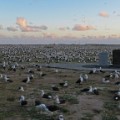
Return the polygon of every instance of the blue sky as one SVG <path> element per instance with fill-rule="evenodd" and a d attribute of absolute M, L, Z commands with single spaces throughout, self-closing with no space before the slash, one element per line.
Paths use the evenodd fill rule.
<path fill-rule="evenodd" d="M 43 43 L 69 43 L 67 44 L 74 43 L 79 43 L 83 44 L 88 43 L 103 43 L 110 43 L 114 43 L 119 44 L 120 42 L 120 7 L 120 0 L 0 0 L 0 43 L 9 43 L 13 44 L 26 43 L 34 44 Z"/>

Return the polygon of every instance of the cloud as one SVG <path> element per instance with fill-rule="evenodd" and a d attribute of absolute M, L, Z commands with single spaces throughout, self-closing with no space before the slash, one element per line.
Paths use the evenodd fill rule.
<path fill-rule="evenodd" d="M 41 30 L 47 30 L 49 28 L 47 26 L 43 25 L 39 27 Z"/>
<path fill-rule="evenodd" d="M 44 25 L 40 26 L 34 26 L 28 25 L 28 23 L 26 19 L 22 17 L 18 17 L 16 21 L 16 23 L 19 27 L 22 32 L 37 32 L 41 30 L 47 30 L 48 28 L 48 27 Z"/>
<path fill-rule="evenodd" d="M 3 28 L 2 24 L 1 26 L 0 24 L 0 30 L 4 29 Z"/>
<path fill-rule="evenodd" d="M 16 23 L 17 24 L 21 27 L 23 27 L 23 28 L 27 27 L 27 20 L 26 22 L 25 18 L 21 17 L 18 17 Z"/>
<path fill-rule="evenodd" d="M 109 14 L 107 12 L 103 11 L 99 13 L 99 16 L 104 17 L 109 17 Z"/>
<path fill-rule="evenodd" d="M 70 34 L 67 34 L 67 35 L 60 37 L 63 39 L 79 39 L 79 38 Z"/>
<path fill-rule="evenodd" d="M 31 32 L 36 31 L 34 29 L 29 26 L 28 25 L 26 19 L 22 17 L 18 17 L 16 21 L 16 23 L 19 27 L 22 32 Z"/>
<path fill-rule="evenodd" d="M 4 34 L 0 33 L 0 39 L 2 38 L 6 38 L 8 37 Z"/>
<path fill-rule="evenodd" d="M 18 29 L 14 27 L 7 27 L 8 32 L 9 31 L 14 31 L 12 32 L 18 31 Z"/>
<path fill-rule="evenodd" d="M 73 30 L 78 31 L 82 31 L 91 30 L 95 30 L 95 27 L 94 27 L 90 25 L 84 25 L 76 24 L 73 28 Z"/>
<path fill-rule="evenodd" d="M 41 26 L 27 26 L 27 27 L 38 30 L 47 30 L 49 28 L 47 26 L 43 25 Z"/>
<path fill-rule="evenodd" d="M 71 28 L 67 27 L 59 27 L 59 30 L 62 31 L 69 30 Z"/>
<path fill-rule="evenodd" d="M 50 39 L 54 39 L 59 37 L 54 33 L 41 33 L 43 34 L 43 38 Z"/>

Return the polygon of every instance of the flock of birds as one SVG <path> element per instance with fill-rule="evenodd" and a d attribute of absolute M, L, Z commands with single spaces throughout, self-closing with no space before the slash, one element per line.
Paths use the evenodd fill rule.
<path fill-rule="evenodd" d="M 43 103 L 39 100 L 36 99 L 34 102 L 36 109 L 40 110 L 40 111 L 48 113 L 53 114 L 53 112 L 60 110 L 60 104 L 65 104 L 66 102 L 66 100 L 62 98 L 60 98 L 57 94 L 53 96 L 51 93 L 45 93 L 45 91 L 43 90 L 41 90 L 41 96 L 42 98 L 47 99 L 54 100 L 54 103 L 56 104 L 48 105 Z M 92 74 L 100 74 L 100 73 L 104 75 L 106 71 L 105 71 L 100 67 L 99 69 L 95 68 L 94 68 L 88 72 L 90 73 L 80 74 L 80 75 L 79 79 L 75 81 L 75 84 L 81 85 L 86 82 L 89 81 L 89 76 Z M 114 82 L 114 86 L 115 85 L 119 86 L 120 84 L 120 79 L 119 81 L 120 75 L 120 71 L 119 73 L 116 69 L 115 71 L 111 72 L 103 77 L 101 81 L 103 84 L 107 84 L 111 82 L 111 79 L 116 79 L 118 80 Z M 91 85 L 92 86 L 90 86 L 86 88 L 81 89 L 80 92 L 83 93 L 91 94 L 95 95 L 99 95 L 100 93 L 98 88 Z M 51 87 L 52 91 L 59 91 L 63 88 L 65 88 L 69 87 L 69 85 L 68 81 L 66 81 L 58 83 L 60 87 L 59 87 L 56 85 L 52 85 Z M 7 70 L 5 69 L 11 70 L 15 72 L 16 72 L 19 67 L 21 68 L 19 69 L 24 69 L 26 68 L 22 66 L 22 67 L 15 63 L 9 68 L 7 68 L 5 60 L 2 64 L 2 66 L 3 70 Z M 20 82 L 22 82 L 26 84 L 30 83 L 34 78 L 34 75 L 35 71 L 30 69 L 28 71 L 28 76 Z M 113 90 L 109 91 L 113 94 L 113 98 L 115 101 L 119 101 L 120 99 L 120 89 L 118 90 Z M 0 78 L 4 80 L 5 82 L 9 82 L 10 83 L 15 82 L 6 74 L 0 74 Z M 28 103 L 28 101 L 26 100 L 24 95 L 21 95 L 19 98 L 20 105 L 22 106 L 26 106 Z M 39 71 L 39 75 L 42 77 L 46 76 L 46 74 L 42 72 L 42 67 L 38 65 L 36 65 L 37 70 Z M 18 91 L 24 92 L 25 91 L 23 86 L 19 86 Z M 64 120 L 64 118 L 63 114 L 61 114 L 58 116 L 58 120 Z M 55 72 L 57 73 L 60 71 L 57 69 L 55 69 Z"/>
<path fill-rule="evenodd" d="M 119 81 L 120 76 L 120 72 L 119 72 L 116 70 L 112 72 L 110 72 L 110 74 L 104 76 L 101 81 L 102 83 L 106 84 L 111 82 L 111 78 L 112 79 L 117 79 L 117 81 L 115 80 L 114 85 L 115 85 L 119 86 L 120 84 L 120 79 Z M 78 80 L 75 82 L 80 85 L 81 84 L 85 81 L 87 81 L 89 79 L 88 74 L 93 74 L 97 74 L 101 73 L 104 74 L 105 72 L 106 71 L 102 70 L 101 66 L 99 69 L 93 68 L 93 69 L 88 72 L 90 73 L 82 75 L 81 74 Z M 97 87 L 94 87 L 90 86 L 89 88 L 85 88 L 80 91 L 82 92 L 86 92 L 91 93 L 95 95 L 99 95 L 99 89 L 98 91 Z M 109 92 L 114 93 L 113 99 L 117 101 L 120 100 L 120 89 L 118 90 L 112 90 Z"/>
<path fill-rule="evenodd" d="M 98 61 L 98 57 L 99 53 L 100 53 L 104 51 L 108 52 L 110 59 L 109 57 L 109 61 L 111 59 L 112 51 L 112 50 L 117 48 L 120 46 L 113 46 L 111 45 L 107 46 L 87 45 L 10 45 L 5 45 L 0 46 L 0 53 L 3 57 L 4 60 L 9 61 L 17 61 L 22 63 L 27 62 L 42 62 L 46 63 L 65 62 L 72 62 L 89 63 L 93 63 Z"/>
<path fill-rule="evenodd" d="M 56 111 L 60 111 L 60 109 L 59 105 L 61 104 L 65 104 L 66 102 L 66 100 L 61 98 L 57 95 L 53 95 L 49 93 L 45 93 L 45 91 L 43 90 L 41 90 L 41 98 L 54 100 L 54 103 L 56 104 L 48 105 L 47 105 L 43 103 L 39 100 L 36 99 L 34 102 L 34 104 L 37 110 L 41 112 L 45 112 L 51 114 Z M 15 62 L 12 66 L 7 66 L 6 62 L 4 60 L 1 66 L 4 72 L 7 70 L 12 71 L 16 73 L 17 70 L 19 69 L 24 70 L 25 68 L 24 66 L 20 66 L 17 62 L 17 66 Z M 30 69 L 29 69 L 27 73 L 29 74 L 22 80 L 21 81 L 22 83 L 27 84 L 31 83 L 34 79 L 35 71 Z M 15 81 L 13 80 L 6 74 L 0 74 L 0 79 L 4 81 L 6 83 L 12 83 Z M 28 105 L 28 101 L 27 101 L 25 96 L 23 95 L 22 94 L 19 98 L 20 106 L 24 106 Z M 39 71 L 39 76 L 42 77 L 46 76 L 46 74 L 42 72 L 42 67 L 38 65 L 36 65 L 37 71 Z M 63 81 L 65 82 L 61 82 L 60 81 L 59 86 L 66 88 L 64 87 L 68 87 L 68 81 Z M 51 85 L 51 89 L 54 91 L 58 91 L 60 90 L 57 86 L 53 85 Z M 19 91 L 23 93 L 25 92 L 25 90 L 23 86 L 19 86 L 18 88 L 18 92 Z M 57 120 L 64 120 L 64 118 L 63 114 L 61 114 L 59 115 Z M 58 72 L 58 69 L 56 69 L 55 72 Z"/>
<path fill-rule="evenodd" d="M 87 50 L 85 46 L 69 46 L 69 45 L 65 47 L 61 45 L 58 46 L 54 45 L 50 46 L 46 46 L 42 45 L 44 46 L 7 46 L 6 49 L 3 45 L 3 47 L 0 46 L 1 53 L 3 56 L 3 61 L 1 65 L 2 68 L 5 72 L 7 68 L 7 70 L 15 72 L 19 69 L 24 70 L 26 69 L 24 65 L 21 64 L 25 62 L 32 63 L 34 60 L 34 62 L 38 62 L 42 61 L 47 62 L 53 62 L 57 61 L 58 62 L 62 61 L 69 62 L 75 61 L 80 62 L 96 62 L 96 56 L 102 51 L 100 46 L 99 45 L 96 51 L 94 47 L 89 46 L 88 45 Z M 112 72 L 110 72 L 110 74 L 104 75 L 107 72 L 105 71 L 100 67 L 99 69 L 95 68 L 94 68 L 88 73 L 82 74 L 81 73 L 79 79 L 75 81 L 75 85 L 77 84 L 78 86 L 81 85 L 86 82 L 89 81 L 89 76 L 92 74 L 102 74 L 105 76 L 101 79 L 102 83 L 106 85 L 112 82 L 110 81 L 114 79 L 115 79 L 115 82 L 113 83 L 116 87 L 120 85 L 120 79 L 119 81 L 120 76 L 120 72 L 116 70 Z M 45 93 L 45 92 L 42 88 L 41 91 L 41 97 L 45 99 L 54 100 L 54 104 L 48 105 L 43 103 L 39 100 L 36 99 L 34 102 L 35 107 L 39 110 L 48 113 L 52 114 L 54 112 L 60 110 L 61 107 L 60 104 L 65 104 L 66 100 L 62 98 L 59 97 L 59 95 L 53 95 L 49 93 Z M 80 92 L 83 93 L 91 94 L 96 95 L 100 95 L 99 89 L 95 86 L 90 85 L 89 87 L 81 89 Z M 69 87 L 69 83 L 66 80 L 63 82 L 58 83 L 58 85 L 51 85 L 51 87 L 52 91 L 56 91 L 56 93 L 62 89 Z M 27 84 L 31 83 L 34 79 L 35 71 L 30 69 L 27 71 L 28 74 L 25 79 L 21 80 L 22 83 Z M 113 90 L 109 91 L 113 94 L 113 98 L 116 102 L 120 100 L 120 89 L 116 90 Z M 1 79 L 8 83 L 12 83 L 14 82 L 6 73 L 4 74 L 0 74 L 0 79 Z M 28 105 L 29 100 L 28 102 L 24 94 L 19 97 L 20 106 L 24 106 Z M 42 77 L 46 76 L 47 74 L 42 71 L 42 67 L 39 65 L 35 65 L 35 66 L 39 72 L 39 76 Z M 111 52 L 114 47 L 112 48 L 111 46 L 107 48 L 104 45 L 103 49 L 111 54 Z M 17 91 L 21 91 L 23 94 L 25 90 L 23 86 L 19 86 Z M 64 118 L 63 114 L 58 115 L 58 120 L 64 120 Z M 57 74 L 59 71 L 57 68 L 55 71 Z M 20 64 L 20 65 L 16 62 L 17 60 Z M 33 53 L 35 54 L 30 54 Z M 57 86 L 59 85 L 60 87 Z"/>

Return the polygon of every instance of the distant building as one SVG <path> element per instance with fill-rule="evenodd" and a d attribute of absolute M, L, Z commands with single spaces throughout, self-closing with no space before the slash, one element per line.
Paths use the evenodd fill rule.
<path fill-rule="evenodd" d="M 113 56 L 112 64 L 115 65 L 120 65 L 120 49 L 116 49 L 118 50 L 113 50 L 112 54 Z"/>
<path fill-rule="evenodd" d="M 100 66 L 104 66 L 109 65 L 108 57 L 109 59 L 108 54 L 107 52 L 101 52 L 99 55 L 99 64 Z"/>

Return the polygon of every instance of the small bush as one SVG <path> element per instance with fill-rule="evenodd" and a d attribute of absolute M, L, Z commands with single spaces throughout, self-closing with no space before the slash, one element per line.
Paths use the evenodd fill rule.
<path fill-rule="evenodd" d="M 106 108 L 108 110 L 116 110 L 118 107 L 118 103 L 114 102 L 105 102 L 104 104 L 104 108 Z"/>
<path fill-rule="evenodd" d="M 62 98 L 69 102 L 71 104 L 79 104 L 79 103 L 78 99 L 74 96 L 70 95 L 66 95 L 62 96 Z"/>
<path fill-rule="evenodd" d="M 103 120 L 118 120 L 116 116 L 109 114 L 103 114 L 102 119 Z"/>
<path fill-rule="evenodd" d="M 60 107 L 60 111 L 64 113 L 68 113 L 70 111 L 68 109 Z"/>

